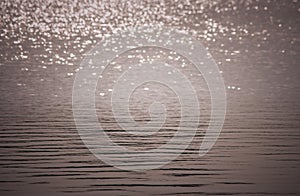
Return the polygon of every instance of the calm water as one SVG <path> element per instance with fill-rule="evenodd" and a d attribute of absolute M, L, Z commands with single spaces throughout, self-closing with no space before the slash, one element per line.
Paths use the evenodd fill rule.
<path fill-rule="evenodd" d="M 298 1 L 242 1 L 238 3 L 231 1 L 166 1 L 160 4 L 155 1 L 121 1 L 117 3 L 94 1 L 13 1 L 5 0 L 0 3 L 1 7 L 0 34 L 0 136 L 0 195 L 55 195 L 169 195 L 173 194 L 186 195 L 299 195 L 300 145 L 299 61 L 300 5 Z M 122 171 L 105 164 L 92 155 L 82 142 L 75 127 L 72 111 L 72 90 L 74 79 L 84 53 L 88 51 L 107 34 L 126 27 L 144 24 L 159 23 L 184 29 L 200 41 L 208 48 L 222 72 L 227 90 L 227 101 L 228 105 L 225 125 L 217 142 L 211 151 L 204 157 L 198 157 L 199 145 L 208 124 L 210 108 L 209 93 L 203 80 L 190 65 L 182 69 L 196 86 L 203 115 L 197 135 L 187 150 L 174 161 L 158 169 L 145 172 Z M 168 140 L 174 133 L 179 119 L 178 102 L 169 90 L 156 84 L 148 84 L 149 91 L 144 91 L 144 85 L 136 92 L 137 98 L 133 100 L 131 111 L 136 120 L 143 122 L 148 121 L 147 108 L 153 98 L 163 101 L 170 107 L 167 121 L 161 133 L 152 138 L 127 138 L 118 126 L 110 113 L 109 97 L 114 78 L 120 71 L 112 67 L 102 79 L 96 94 L 106 91 L 105 96 L 96 96 L 99 118 L 110 136 L 117 142 L 131 148 L 153 148 Z"/>

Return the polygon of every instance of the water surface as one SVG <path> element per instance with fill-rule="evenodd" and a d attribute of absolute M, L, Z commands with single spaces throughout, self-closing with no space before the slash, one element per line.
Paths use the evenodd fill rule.
<path fill-rule="evenodd" d="M 299 155 L 300 146 L 299 77 L 299 8 L 299 1 L 242 1 L 238 3 L 231 1 L 165 1 L 161 4 L 156 1 L 120 1 L 116 4 L 105 1 L 13 1 L 5 0 L 0 3 L 1 7 L 0 34 L 0 135 L 0 191 L 2 195 L 68 194 L 79 195 L 275 195 L 298 195 L 300 191 L 298 186 L 300 162 Z M 105 164 L 90 153 L 81 140 L 76 129 L 72 112 L 72 90 L 74 78 L 84 54 L 88 51 L 107 34 L 131 26 L 157 23 L 177 27 L 186 31 L 199 40 L 207 47 L 221 70 L 227 90 L 227 101 L 228 105 L 225 125 L 217 142 L 211 151 L 204 157 L 198 157 L 198 149 L 209 120 L 210 104 L 209 93 L 203 80 L 190 65 L 181 69 L 196 86 L 203 114 L 197 135 L 187 150 L 174 161 L 158 169 L 144 172 L 122 171 Z M 150 84 L 139 88 L 130 110 L 136 119 L 142 122 L 150 120 L 146 109 L 153 98 L 165 101 L 169 108 L 169 117 L 161 133 L 152 138 L 134 138 L 128 139 L 117 125 L 110 113 L 109 97 L 114 75 L 120 74 L 119 70 L 111 67 L 97 90 L 97 104 L 99 115 L 109 135 L 117 142 L 132 148 L 152 148 L 160 145 L 174 134 L 179 119 L 178 102 L 170 90 L 156 84 Z"/>

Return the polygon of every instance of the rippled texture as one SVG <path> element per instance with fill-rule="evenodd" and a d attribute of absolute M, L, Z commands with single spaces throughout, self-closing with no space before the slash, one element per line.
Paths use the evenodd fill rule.
<path fill-rule="evenodd" d="M 193 195 L 296 195 L 300 193 L 298 184 L 300 164 L 299 155 L 300 150 L 299 69 L 299 1 L 242 1 L 238 3 L 234 1 L 165 1 L 161 4 L 156 1 L 115 1 L 119 3 L 104 1 L 50 1 L 13 1 L 5 0 L 0 3 L 1 16 L 0 25 L 0 109 L 1 113 L 0 120 L 0 195 L 68 194 L 76 195 L 168 195 L 172 194 Z M 83 55 L 106 35 L 131 26 L 156 23 L 177 27 L 186 31 L 199 40 L 207 47 L 220 67 L 227 89 L 228 108 L 225 124 L 219 139 L 213 149 L 206 156 L 199 158 L 198 151 L 202 137 L 209 120 L 209 98 L 203 79 L 195 73 L 191 65 L 182 68 L 192 82 L 199 85 L 198 89 L 203 116 L 197 137 L 185 152 L 173 162 L 159 169 L 140 173 L 119 170 L 105 164 L 93 156 L 84 145 L 78 135 L 73 119 L 71 101 L 73 81 Z M 139 89 L 139 95 L 143 94 L 145 100 L 134 100 L 131 110 L 137 121 L 148 121 L 149 117 L 145 109 L 147 104 L 154 96 L 167 102 L 174 112 L 170 111 L 170 118 L 158 138 L 163 142 L 174 133 L 179 116 L 176 111 L 178 104 L 170 91 L 162 87 L 153 85 Z M 121 144 L 134 148 L 160 146 L 156 139 L 146 139 L 138 143 L 133 140 L 124 140 L 123 131 L 119 129 L 109 112 L 109 106 L 105 95 L 109 95 L 114 73 L 119 73 L 118 69 L 111 68 L 103 83 L 103 88 L 99 88 L 97 106 L 108 133 Z M 159 97 L 151 90 L 158 89 Z M 146 93 L 144 88 L 149 88 Z"/>

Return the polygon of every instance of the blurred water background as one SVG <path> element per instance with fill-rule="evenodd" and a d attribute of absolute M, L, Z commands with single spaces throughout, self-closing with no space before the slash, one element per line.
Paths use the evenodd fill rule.
<path fill-rule="evenodd" d="M 120 1 L 94 0 L 1 0 L 0 6 L 0 195 L 70 194 L 77 195 L 274 195 L 296 195 L 300 193 L 299 185 L 300 153 L 299 64 L 300 3 L 296 0 L 249 0 L 235 1 L 216 0 L 152 1 L 144 0 Z M 84 145 L 77 133 L 72 112 L 72 90 L 74 78 L 80 67 L 80 63 L 86 53 L 107 35 L 141 24 L 157 24 L 179 28 L 187 32 L 205 45 L 219 66 L 226 85 L 228 106 L 225 124 L 219 139 L 213 149 L 205 157 L 198 157 L 198 151 L 202 135 L 209 121 L 209 93 L 202 78 L 193 70 L 192 65 L 182 66 L 182 69 L 193 83 L 199 84 L 198 89 L 203 115 L 198 134 L 188 149 L 174 161 L 160 169 L 143 172 L 122 171 L 107 165 L 92 155 Z M 152 138 L 133 142 L 120 136 L 122 132 L 109 112 L 109 98 L 114 81 L 114 74 L 125 68 L 116 66 L 108 70 L 97 92 L 97 105 L 100 115 L 108 133 L 118 142 L 131 147 L 151 148 L 164 142 L 176 129 L 179 116 L 177 110 L 178 104 L 170 91 L 156 84 L 141 87 L 137 92 L 144 100 L 138 99 L 131 109 L 133 116 L 141 122 L 149 120 L 146 108 L 153 97 L 166 101 L 173 110 L 162 134 Z M 146 50 L 147 54 L 154 53 Z"/>

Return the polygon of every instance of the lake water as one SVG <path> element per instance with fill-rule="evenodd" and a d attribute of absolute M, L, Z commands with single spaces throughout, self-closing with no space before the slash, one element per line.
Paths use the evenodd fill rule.
<path fill-rule="evenodd" d="M 0 3 L 0 112 L 0 195 L 173 195 L 300 195 L 299 181 L 300 165 L 300 104 L 299 61 L 300 5 L 298 1 L 242 1 L 238 3 L 234 1 L 120 1 L 116 3 L 105 1 L 88 0 L 80 1 L 57 0 L 37 1 L 13 1 L 5 0 Z M 189 64 L 182 69 L 192 83 L 196 84 L 202 115 L 199 131 L 187 150 L 172 162 L 158 169 L 141 172 L 119 170 L 97 159 L 83 143 L 78 134 L 74 121 L 72 109 L 72 91 L 74 79 L 85 53 L 91 49 L 106 35 L 129 26 L 158 23 L 168 26 L 175 26 L 186 31 L 205 45 L 218 65 L 225 82 L 227 97 L 227 112 L 224 127 L 214 147 L 203 157 L 199 157 L 198 150 L 209 120 L 210 104 L 209 92 L 203 80 Z M 111 67 L 96 92 L 96 104 L 99 118 L 108 134 L 118 143 L 136 149 L 154 148 L 166 141 L 173 135 L 180 119 L 176 97 L 166 87 L 155 84 L 139 87 L 130 109 L 135 119 L 143 123 L 149 120 L 147 109 L 153 98 L 167 103 L 169 117 L 161 132 L 152 138 L 132 138 L 125 136 L 110 112 L 111 108 L 109 103 L 114 76 L 120 74 L 119 70 Z"/>

